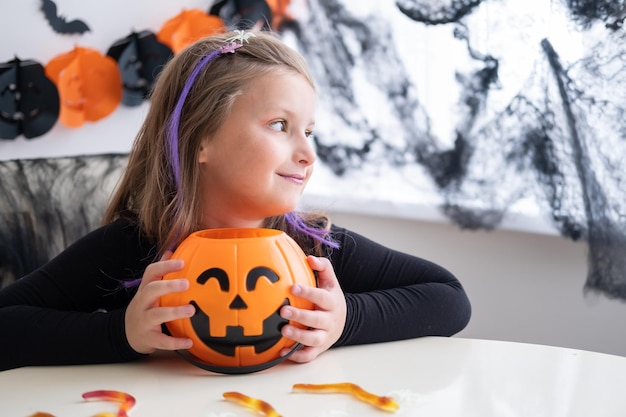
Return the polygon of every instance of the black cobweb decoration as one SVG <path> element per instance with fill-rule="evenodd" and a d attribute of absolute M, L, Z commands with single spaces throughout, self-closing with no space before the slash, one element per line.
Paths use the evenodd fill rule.
<path fill-rule="evenodd" d="M 465 16 L 471 13 L 473 9 L 481 4 L 484 0 L 458 0 L 449 2 L 437 1 L 413 1 L 397 0 L 395 3 L 402 13 L 409 17 L 416 22 L 423 22 L 432 25 L 452 23 L 457 22 Z"/>
<path fill-rule="evenodd" d="M 603 22 L 608 29 L 614 30 L 618 30 L 622 28 L 626 17 L 626 3 L 622 0 L 564 0 L 570 12 L 573 21 L 588 29 L 594 24 L 599 21 Z"/>
<path fill-rule="evenodd" d="M 626 249 L 626 207 L 624 195 L 626 144 L 626 94 L 618 87 L 626 83 L 626 52 L 622 49 L 617 55 L 611 45 L 624 45 L 626 35 L 622 32 L 612 34 L 610 42 L 596 43 L 593 56 L 585 59 L 568 69 L 563 68 L 558 56 L 547 39 L 541 43 L 548 61 L 554 85 L 549 91 L 554 101 L 552 108 L 555 112 L 555 127 L 552 131 L 557 142 L 570 149 L 569 160 L 558 160 L 562 166 L 571 164 L 573 173 L 566 179 L 576 184 L 568 184 L 571 188 L 578 187 L 576 206 L 581 210 L 579 221 L 584 227 L 585 237 L 589 244 L 589 271 L 586 287 L 591 290 L 597 289 L 614 296 L 626 299 L 626 258 L 623 254 Z M 552 209 L 561 208 L 560 200 L 552 200 Z"/>
<path fill-rule="evenodd" d="M 492 94 L 502 86 L 499 71 L 503 58 L 472 47 L 472 28 L 466 24 L 466 19 L 487 1 L 397 1 L 395 6 L 417 25 L 437 27 L 449 25 L 453 36 L 465 45 L 472 65 L 457 72 L 455 81 L 458 87 L 458 118 L 453 121 L 455 136 L 452 146 L 445 146 L 432 132 L 429 112 L 419 100 L 415 84 L 394 45 L 390 22 L 379 16 L 358 16 L 348 10 L 348 3 L 335 0 L 309 0 L 309 20 L 292 27 L 299 48 L 310 62 L 321 92 L 327 91 L 330 98 L 322 99 L 322 107 L 328 107 L 329 128 L 315 134 L 319 159 L 340 178 L 366 166 L 388 164 L 398 169 L 419 165 L 432 181 L 443 200 L 442 212 L 463 229 L 492 229 L 498 226 L 512 207 L 529 198 L 535 201 L 551 216 L 554 226 L 564 237 L 588 242 L 588 273 L 585 289 L 626 300 L 626 237 L 624 184 L 626 178 L 626 40 L 622 26 L 626 8 L 624 2 L 552 1 L 553 5 L 564 8 L 577 30 L 594 32 L 587 42 L 586 56 L 573 62 L 565 61 L 547 37 L 537 43 L 534 67 L 517 93 L 497 112 L 485 112 Z M 390 120 L 383 129 L 370 122 L 368 116 L 358 105 L 358 92 L 351 77 L 357 72 L 363 76 Z"/>
<path fill-rule="evenodd" d="M 127 155 L 107 155 L 77 156 L 57 158 L 0 161 L 0 225 L 0 288 L 34 270 L 45 263 L 83 235 L 99 226 L 103 215 L 107 200 L 127 161 Z"/>

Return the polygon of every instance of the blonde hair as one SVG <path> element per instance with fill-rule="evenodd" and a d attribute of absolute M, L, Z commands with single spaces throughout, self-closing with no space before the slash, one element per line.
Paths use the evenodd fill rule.
<path fill-rule="evenodd" d="M 202 68 L 189 90 L 180 114 L 178 130 L 178 161 L 174 161 L 180 168 L 180 185 L 177 186 L 171 167 L 168 150 L 168 125 L 182 90 L 201 60 L 225 45 L 236 33 L 226 33 L 202 39 L 180 52 L 167 63 L 159 75 L 150 97 L 150 107 L 146 118 L 134 142 L 126 169 L 105 212 L 103 223 L 109 223 L 121 217 L 137 222 L 144 233 L 158 245 L 158 255 L 177 246 L 186 236 L 200 228 L 199 167 L 197 160 L 202 141 L 210 137 L 222 123 L 237 97 L 250 82 L 261 75 L 280 70 L 293 71 L 305 77 L 314 88 L 314 83 L 306 63 L 300 54 L 269 32 L 256 32 L 234 52 L 219 55 Z M 295 239 L 307 253 L 321 255 L 320 238 L 329 230 L 330 222 L 325 216 L 310 213 L 297 216 L 306 227 L 296 227 L 290 217 L 283 215 L 266 219 L 264 226 L 285 231 Z"/>

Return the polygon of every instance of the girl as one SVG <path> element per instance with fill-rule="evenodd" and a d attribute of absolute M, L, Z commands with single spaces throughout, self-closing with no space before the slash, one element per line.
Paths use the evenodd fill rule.
<path fill-rule="evenodd" d="M 80 239 L 47 264 L 0 291 L 0 370 L 30 365 L 106 363 L 132 360 L 159 350 L 189 349 L 191 340 L 162 333 L 162 323 L 194 315 L 194 306 L 159 307 L 160 296 L 187 289 L 188 280 L 160 280 L 164 274 L 183 268 L 182 260 L 170 259 L 172 251 L 188 234 L 201 229 L 231 227 L 264 227 L 282 230 L 294 238 L 308 255 L 309 264 L 318 274 L 318 288 L 293 287 L 292 292 L 316 305 L 313 311 L 284 306 L 280 316 L 304 325 L 304 329 L 286 324 L 282 329 L 283 335 L 305 346 L 288 358 L 296 362 L 309 362 L 332 346 L 380 342 L 432 335 L 451 336 L 464 328 L 470 319 L 470 303 L 459 281 L 445 269 L 429 261 L 394 251 L 331 223 L 325 216 L 294 211 L 313 170 L 316 156 L 310 138 L 314 129 L 316 96 L 313 80 L 302 57 L 270 33 L 235 32 L 203 39 L 176 55 L 162 71 L 151 95 L 151 107 L 130 153 L 128 166 L 106 210 L 103 226 Z"/>

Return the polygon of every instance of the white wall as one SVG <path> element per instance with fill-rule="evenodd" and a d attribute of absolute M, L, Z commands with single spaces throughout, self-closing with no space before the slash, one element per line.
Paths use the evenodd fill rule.
<path fill-rule="evenodd" d="M 469 294 L 473 308 L 471 323 L 457 336 L 476 338 L 495 339 L 562 346 L 626 356 L 626 333 L 624 329 L 624 318 L 626 314 L 626 303 L 608 299 L 603 296 L 584 296 L 583 291 L 587 267 L 585 242 L 575 242 L 553 235 L 498 230 L 490 232 L 463 231 L 452 224 L 379 217 L 330 211 L 331 219 L 339 225 L 350 228 L 391 247 L 438 262 L 458 276 Z"/>

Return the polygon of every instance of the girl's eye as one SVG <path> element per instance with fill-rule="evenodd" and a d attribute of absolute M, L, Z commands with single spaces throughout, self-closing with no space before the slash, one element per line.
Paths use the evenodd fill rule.
<path fill-rule="evenodd" d="M 285 132 L 287 128 L 287 124 L 286 121 L 282 120 L 278 120 L 271 123 L 270 124 L 270 128 L 271 128 L 279 132 Z"/>
<path fill-rule="evenodd" d="M 313 131 L 311 130 L 306 130 L 305 132 L 305 136 L 308 138 L 312 138 L 313 136 Z"/>

